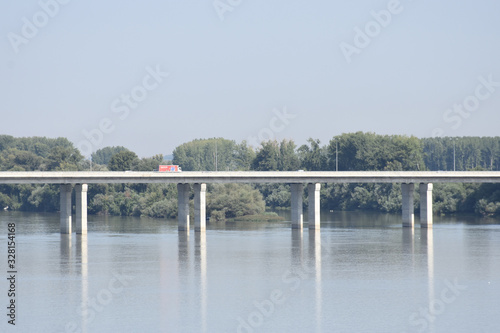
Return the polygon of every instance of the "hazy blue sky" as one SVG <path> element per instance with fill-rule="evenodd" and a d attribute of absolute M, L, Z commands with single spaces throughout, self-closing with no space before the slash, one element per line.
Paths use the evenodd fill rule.
<path fill-rule="evenodd" d="M 309 136 L 327 143 L 334 135 L 356 131 L 370 131 L 382 134 L 403 134 L 427 137 L 436 135 L 455 136 L 500 136 L 500 1 L 361 0 L 357 1 L 237 0 L 127 1 L 65 0 L 19 1 L 7 0 L 0 3 L 0 135 L 67 137 L 86 153 L 110 145 L 123 145 L 143 157 L 159 153 L 168 154 L 178 145 L 196 138 L 222 137 L 238 141 L 272 137 L 294 139 L 300 146 Z"/>

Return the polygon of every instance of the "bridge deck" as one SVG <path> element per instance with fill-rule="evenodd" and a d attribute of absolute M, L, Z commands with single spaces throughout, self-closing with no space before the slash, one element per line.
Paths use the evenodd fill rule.
<path fill-rule="evenodd" d="M 463 171 L 459 172 L 427 171 L 367 171 L 352 172 L 294 171 L 289 172 L 277 171 L 261 172 L 263 171 L 193 172 L 164 173 L 156 172 L 89 172 L 85 171 L 71 172 L 44 172 L 34 171 L 32 172 L 0 172 L 0 184 L 34 184 L 38 183 L 69 184 L 116 183 L 443 183 L 447 182 L 468 183 L 500 183 L 500 172 L 486 171 Z"/>

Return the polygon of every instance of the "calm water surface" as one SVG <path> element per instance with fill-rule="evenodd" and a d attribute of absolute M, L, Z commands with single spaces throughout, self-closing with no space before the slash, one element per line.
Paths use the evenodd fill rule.
<path fill-rule="evenodd" d="M 1 271 L 7 277 L 7 224 L 15 221 L 17 228 L 16 327 L 7 324 L 8 281 L 2 277 L 0 284 L 2 309 L 1 332 L 456 332 L 498 332 L 500 327 L 500 221 L 461 217 L 436 219 L 432 229 L 403 228 L 398 215 L 355 213 L 324 213 L 320 232 L 291 231 L 288 223 L 241 223 L 209 224 L 205 234 L 178 233 L 176 222 L 155 219 L 90 217 L 88 236 L 60 235 L 58 214 L 26 214 L 15 212 L 0 212 L 0 237 Z"/>

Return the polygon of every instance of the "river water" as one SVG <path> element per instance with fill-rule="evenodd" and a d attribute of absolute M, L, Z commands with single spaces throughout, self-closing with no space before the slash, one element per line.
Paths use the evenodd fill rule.
<path fill-rule="evenodd" d="M 0 211 L 0 238 L 1 270 L 5 277 L 0 281 L 0 300 L 4 312 L 0 332 L 461 332 L 498 332 L 500 328 L 500 221 L 461 217 L 445 218 L 435 217 L 434 228 L 420 229 L 417 217 L 415 228 L 402 228 L 399 215 L 348 212 L 340 213 L 323 212 L 321 231 L 292 231 L 288 223 L 253 222 L 209 224 L 206 233 L 178 233 L 175 220 L 89 216 L 88 236 L 60 235 L 58 214 L 39 214 Z M 16 223 L 16 326 L 8 324 L 9 288 L 7 260 L 8 223 Z"/>

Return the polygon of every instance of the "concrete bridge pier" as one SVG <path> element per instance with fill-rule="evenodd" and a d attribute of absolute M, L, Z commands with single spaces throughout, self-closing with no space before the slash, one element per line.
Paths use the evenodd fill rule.
<path fill-rule="evenodd" d="M 72 234 L 72 204 L 71 200 L 72 190 L 72 184 L 61 184 L 60 187 L 60 234 Z"/>
<path fill-rule="evenodd" d="M 195 232 L 204 232 L 206 229 L 206 184 L 202 183 L 203 184 L 195 183 L 193 187 L 194 193 L 194 210 Z"/>
<path fill-rule="evenodd" d="M 320 229 L 320 193 L 321 183 L 309 183 L 308 186 L 308 229 Z"/>
<path fill-rule="evenodd" d="M 297 183 L 290 184 L 291 188 L 291 221 L 292 229 L 302 229 L 303 225 L 303 202 L 302 198 L 303 190 L 303 184 Z"/>
<path fill-rule="evenodd" d="M 177 183 L 178 197 L 178 231 L 189 231 L 189 219 L 190 221 L 189 212 L 189 202 L 190 184 L 186 183 Z"/>
<path fill-rule="evenodd" d="M 414 206 L 413 202 L 414 198 L 414 183 L 401 183 L 402 191 L 402 227 L 414 227 Z"/>
<path fill-rule="evenodd" d="M 420 223 L 421 227 L 432 227 L 433 223 L 433 202 L 432 197 L 433 183 L 422 183 L 419 185 L 420 199 Z"/>
<path fill-rule="evenodd" d="M 87 198 L 88 184 L 78 184 L 75 186 L 76 208 L 76 223 L 75 230 L 77 234 L 87 234 Z"/>

